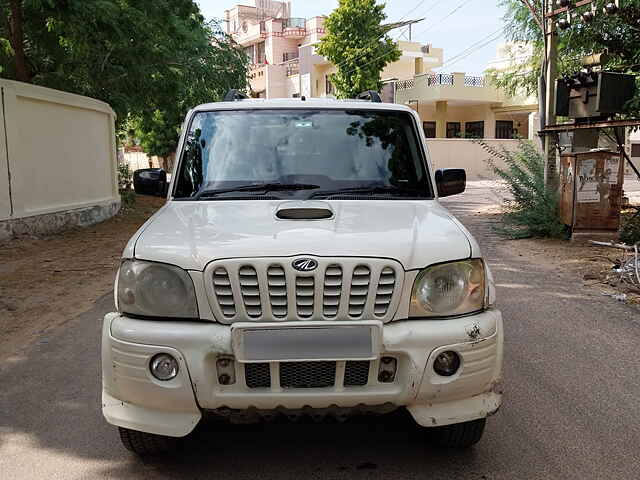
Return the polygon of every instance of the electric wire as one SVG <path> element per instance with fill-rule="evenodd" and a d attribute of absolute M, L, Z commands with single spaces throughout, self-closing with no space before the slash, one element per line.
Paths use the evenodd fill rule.
<path fill-rule="evenodd" d="M 450 12 L 438 21 L 437 25 L 441 25 L 443 21 L 449 18 L 453 15 L 463 7 L 469 3 L 475 0 L 464 0 Z M 362 68 L 367 66 L 376 61 L 381 59 L 390 54 L 390 52 L 387 52 L 377 57 L 376 57 L 368 62 L 344 73 L 349 74 L 353 72 L 358 68 Z M 427 29 L 419 33 L 420 36 L 431 28 L 427 28 Z"/>
<path fill-rule="evenodd" d="M 443 63 L 443 65 L 437 68 L 442 68 L 449 67 L 467 58 L 471 55 L 476 52 L 493 42 L 500 39 L 506 28 L 507 27 L 503 27 L 484 37 L 457 54 L 447 61 Z"/>
<path fill-rule="evenodd" d="M 423 5 L 427 0 L 421 0 L 414 8 L 410 10 L 401 17 L 397 22 L 401 22 L 412 13 Z M 349 61 L 344 61 L 336 65 L 335 64 L 336 69 L 348 63 L 352 60 Z M 365 56 L 367 53 L 362 53 L 364 54 L 357 55 L 353 60 L 357 60 Z M 443 0 L 437 0 L 429 7 L 432 8 Z M 403 31 L 406 32 L 409 27 Z M 385 54 L 386 55 L 389 53 Z"/>

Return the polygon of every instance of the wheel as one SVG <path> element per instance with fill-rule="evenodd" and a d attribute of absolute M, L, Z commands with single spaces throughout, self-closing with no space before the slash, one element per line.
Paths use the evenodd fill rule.
<path fill-rule="evenodd" d="M 121 441 L 124 447 L 140 456 L 152 456 L 161 454 L 173 449 L 178 442 L 175 438 L 138 431 L 119 427 L 119 433 Z"/>
<path fill-rule="evenodd" d="M 482 418 L 477 420 L 435 428 L 433 432 L 433 438 L 436 444 L 443 447 L 461 449 L 468 448 L 477 443 L 482 438 L 486 423 L 486 418 Z"/>

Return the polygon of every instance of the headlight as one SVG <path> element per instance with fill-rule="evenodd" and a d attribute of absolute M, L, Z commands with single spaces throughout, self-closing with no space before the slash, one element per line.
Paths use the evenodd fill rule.
<path fill-rule="evenodd" d="M 157 263 L 133 260 L 127 260 L 122 263 L 119 271 L 117 291 L 118 297 L 118 307 L 121 312 L 135 315 L 180 318 L 197 318 L 198 314 L 196 298 L 193 283 L 187 272 L 176 266 Z"/>
<path fill-rule="evenodd" d="M 462 315 L 482 310 L 485 306 L 485 290 L 486 286 L 485 271 L 483 261 L 479 259 L 474 259 L 435 265 L 424 270 L 417 276 L 413 288 L 410 309 L 410 317 L 441 317 Z"/>

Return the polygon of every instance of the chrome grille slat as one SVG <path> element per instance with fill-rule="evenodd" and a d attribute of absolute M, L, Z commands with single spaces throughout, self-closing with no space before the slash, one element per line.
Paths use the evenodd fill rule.
<path fill-rule="evenodd" d="M 323 312 L 326 318 L 335 318 L 339 311 L 341 297 L 343 284 L 343 268 L 339 265 L 329 265 L 325 271 L 324 280 L 323 303 Z"/>
<path fill-rule="evenodd" d="M 285 318 L 288 312 L 287 289 L 286 273 L 283 267 L 279 265 L 270 265 L 267 270 L 267 277 L 269 298 L 272 314 L 277 318 Z"/>
<path fill-rule="evenodd" d="M 254 267 L 247 265 L 243 265 L 238 272 L 238 279 L 240 286 L 241 295 L 243 300 L 244 308 L 248 316 L 256 318 L 262 316 L 262 311 L 258 278 L 257 273 Z"/>
<path fill-rule="evenodd" d="M 396 278 L 395 271 L 390 267 L 386 267 L 381 271 L 379 280 L 377 284 L 377 288 L 374 307 L 374 315 L 378 317 L 384 317 L 388 310 L 392 300 L 393 295 L 392 294 L 395 288 Z"/>
<path fill-rule="evenodd" d="M 213 278 L 214 292 L 223 315 L 228 318 L 236 316 L 236 310 L 230 278 L 227 269 L 219 267 L 213 273 Z"/>
<path fill-rule="evenodd" d="M 365 265 L 357 265 L 353 270 L 352 275 L 349 299 L 348 315 L 352 317 L 359 317 L 363 315 L 367 301 L 370 285 L 371 275 L 371 271 L 369 267 Z"/>
<path fill-rule="evenodd" d="M 328 259 L 313 257 L 318 263 L 318 267 L 310 272 L 301 272 L 294 269 L 291 263 L 299 257 L 229 259 L 212 262 L 206 270 L 205 280 L 213 313 L 223 323 L 246 321 L 346 320 L 375 319 L 385 322 L 390 320 L 398 307 L 402 291 L 404 272 L 399 263 L 389 259 L 339 257 Z"/>

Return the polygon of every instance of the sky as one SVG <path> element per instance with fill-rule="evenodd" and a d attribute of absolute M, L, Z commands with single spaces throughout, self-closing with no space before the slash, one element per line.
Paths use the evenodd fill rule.
<path fill-rule="evenodd" d="M 386 0 L 386 10 L 388 22 L 426 17 L 421 23 L 413 26 L 413 40 L 431 44 L 435 47 L 444 48 L 445 64 L 440 71 L 444 73 L 457 72 L 465 72 L 469 74 L 481 74 L 487 66 L 488 62 L 495 58 L 496 47 L 503 39 L 501 34 L 503 9 L 497 5 L 498 0 Z M 320 15 L 328 15 L 338 4 L 338 0 L 292 0 L 292 16 L 308 18 Z M 206 18 L 222 18 L 225 10 L 237 4 L 253 5 L 253 0 L 196 0 Z M 469 55 L 463 58 L 457 57 L 470 47 L 474 47 Z M 393 38 L 398 38 L 404 30 L 400 29 L 392 32 Z M 408 39 L 405 33 L 404 39 Z"/>

